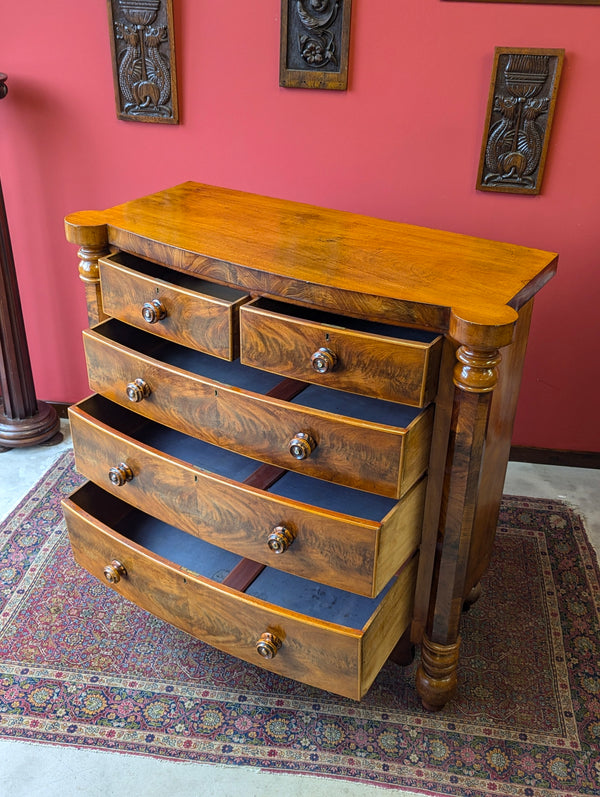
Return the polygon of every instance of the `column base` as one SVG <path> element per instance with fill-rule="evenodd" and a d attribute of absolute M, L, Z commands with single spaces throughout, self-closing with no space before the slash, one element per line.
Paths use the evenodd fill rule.
<path fill-rule="evenodd" d="M 54 407 L 43 402 L 37 402 L 38 410 L 33 416 L 22 419 L 14 419 L 7 417 L 2 408 L 0 408 L 0 452 L 16 448 L 20 448 L 44 444 L 49 445 L 58 443 L 63 439 L 60 430 L 60 421 Z"/>

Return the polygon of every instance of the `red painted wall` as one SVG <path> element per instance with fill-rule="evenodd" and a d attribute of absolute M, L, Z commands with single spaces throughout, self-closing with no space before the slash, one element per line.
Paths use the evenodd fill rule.
<path fill-rule="evenodd" d="M 563 449 L 600 451 L 600 430 L 594 400 L 600 390 L 597 356 L 600 240 L 598 131 L 600 127 L 598 36 L 600 32 L 600 7 L 524 5 L 428 0 L 354 0 L 348 92 L 283 89 L 278 86 L 279 0 L 174 0 L 182 123 L 178 126 L 142 124 L 116 120 L 105 2 L 28 0 L 3 7 L 0 31 L 0 70 L 9 74 L 9 94 L 0 104 L 0 165 L 38 397 L 48 401 L 75 401 L 88 393 L 80 336 L 86 318 L 75 250 L 64 241 L 62 219 L 69 211 L 102 208 L 190 179 L 560 252 L 559 276 L 538 296 L 515 431 L 516 444 Z M 495 46 L 565 48 L 566 56 L 542 192 L 538 197 L 477 193 L 475 183 Z"/>

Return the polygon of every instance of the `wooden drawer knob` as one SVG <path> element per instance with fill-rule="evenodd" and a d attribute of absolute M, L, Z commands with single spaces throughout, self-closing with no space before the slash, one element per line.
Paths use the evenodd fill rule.
<path fill-rule="evenodd" d="M 307 433 L 299 431 L 289 443 L 288 448 L 290 453 L 295 459 L 300 460 L 308 458 L 316 446 L 315 440 Z"/>
<path fill-rule="evenodd" d="M 109 564 L 105 566 L 103 571 L 105 579 L 112 584 L 118 583 L 122 577 L 126 577 L 127 572 L 124 566 L 117 560 L 112 560 Z"/>
<path fill-rule="evenodd" d="M 265 632 L 260 637 L 256 644 L 256 650 L 260 656 L 266 659 L 271 659 L 275 657 L 283 642 L 275 635 L 269 632 Z"/>
<path fill-rule="evenodd" d="M 313 369 L 318 373 L 324 374 L 333 371 L 337 363 L 337 355 L 329 349 L 323 347 L 314 352 L 311 357 L 311 364 Z"/>
<path fill-rule="evenodd" d="M 126 463 L 122 462 L 117 466 L 110 468 L 109 473 L 109 479 L 112 484 L 117 487 L 122 486 L 127 482 L 133 480 L 133 473 L 130 467 Z"/>
<path fill-rule="evenodd" d="M 138 378 L 128 384 L 126 388 L 126 393 L 129 400 L 135 403 L 139 402 L 150 395 L 151 390 L 148 384 L 142 379 Z"/>
<path fill-rule="evenodd" d="M 156 299 L 150 302 L 146 302 L 142 307 L 142 316 L 145 321 L 150 324 L 155 323 L 163 319 L 168 315 L 165 307 L 159 299 Z"/>
<path fill-rule="evenodd" d="M 295 538 L 294 532 L 284 526 L 276 526 L 267 539 L 267 545 L 272 552 L 276 554 L 283 554 L 290 546 Z"/>

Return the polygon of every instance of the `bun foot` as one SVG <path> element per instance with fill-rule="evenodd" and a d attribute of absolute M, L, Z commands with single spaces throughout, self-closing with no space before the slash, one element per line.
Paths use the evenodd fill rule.
<path fill-rule="evenodd" d="M 482 589 L 481 582 L 477 582 L 466 596 L 463 601 L 463 612 L 467 612 L 479 599 L 481 595 Z"/>

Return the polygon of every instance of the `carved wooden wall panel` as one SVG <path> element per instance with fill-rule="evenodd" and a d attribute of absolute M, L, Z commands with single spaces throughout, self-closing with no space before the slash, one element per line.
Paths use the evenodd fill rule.
<path fill-rule="evenodd" d="M 178 111 L 173 23 L 172 0 L 107 0 L 117 115 L 119 119 L 174 124 L 178 123 Z"/>
<path fill-rule="evenodd" d="M 565 51 L 561 49 L 544 50 L 540 49 L 496 48 L 477 182 L 478 190 L 528 194 L 539 194 L 540 192 L 556 98 Z"/>
<path fill-rule="evenodd" d="M 288 87 L 346 90 L 347 86 L 351 6 L 351 0 L 282 0 L 281 17 L 280 86 Z"/>

